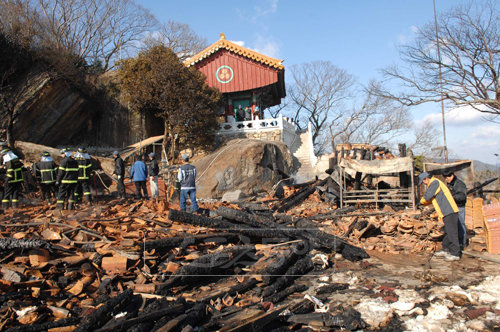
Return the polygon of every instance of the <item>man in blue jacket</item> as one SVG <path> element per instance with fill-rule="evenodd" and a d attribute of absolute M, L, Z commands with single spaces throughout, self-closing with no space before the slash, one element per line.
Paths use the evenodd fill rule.
<path fill-rule="evenodd" d="M 148 194 L 146 185 L 146 181 L 148 176 L 148 171 L 146 165 L 142 160 L 142 156 L 139 156 L 137 160 L 133 165 L 130 172 L 130 178 L 134 183 L 136 187 L 136 198 L 140 198 L 144 197 L 144 198 L 148 199 Z M 142 188 L 143 195 L 140 193 Z"/>
<path fill-rule="evenodd" d="M 189 155 L 182 155 L 183 163 L 179 170 L 178 175 L 178 179 L 180 183 L 180 207 L 182 211 L 186 211 L 186 204 L 187 198 L 189 195 L 192 205 L 192 212 L 194 213 L 198 210 L 198 206 L 196 200 L 196 188 L 195 184 L 196 176 L 196 168 L 189 164 Z"/>

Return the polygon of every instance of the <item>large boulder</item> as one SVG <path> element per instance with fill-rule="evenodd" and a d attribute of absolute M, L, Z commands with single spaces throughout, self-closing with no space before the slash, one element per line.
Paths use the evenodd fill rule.
<path fill-rule="evenodd" d="M 287 146 L 281 142 L 246 139 L 237 139 L 230 141 L 213 153 L 192 163 L 197 169 L 197 196 L 201 198 L 220 198 L 227 192 L 241 190 L 241 196 L 248 196 L 263 192 L 269 192 L 278 181 L 293 174 L 293 157 Z"/>

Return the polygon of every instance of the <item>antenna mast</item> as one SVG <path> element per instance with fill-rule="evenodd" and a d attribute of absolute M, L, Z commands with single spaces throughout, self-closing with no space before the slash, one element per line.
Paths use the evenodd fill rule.
<path fill-rule="evenodd" d="M 445 162 L 448 163 L 448 154 L 446 137 L 445 122 L 444 104 L 443 91 L 443 87 L 442 74 L 441 63 L 440 46 L 438 34 L 438 28 L 436 10 L 435 0 L 433 0 L 434 14 L 435 27 L 436 39 L 437 50 L 439 70 L 440 89 L 441 97 L 441 104 L 442 120 L 443 134 L 444 146 Z"/>

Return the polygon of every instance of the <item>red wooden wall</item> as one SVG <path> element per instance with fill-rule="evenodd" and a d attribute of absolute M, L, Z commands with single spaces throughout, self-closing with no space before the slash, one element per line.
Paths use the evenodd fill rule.
<path fill-rule="evenodd" d="M 236 54 L 230 52 L 224 49 L 221 49 L 207 58 L 196 64 L 196 68 L 204 74 L 207 78 L 207 84 L 212 87 L 216 88 L 223 93 L 241 91 L 259 88 L 278 82 L 278 73 L 279 69 L 273 68 Z M 229 66 L 233 72 L 233 77 L 228 83 L 222 83 L 217 80 L 216 76 L 217 70 L 222 66 Z M 228 79 L 222 81 L 229 80 L 228 74 L 228 70 L 221 69 L 220 77 Z M 224 72 L 226 76 L 222 75 Z"/>

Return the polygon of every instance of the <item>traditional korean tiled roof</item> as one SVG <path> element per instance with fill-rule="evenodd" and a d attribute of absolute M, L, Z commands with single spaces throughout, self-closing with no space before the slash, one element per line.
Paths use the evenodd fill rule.
<path fill-rule="evenodd" d="M 281 60 L 269 57 L 247 48 L 241 46 L 229 41 L 225 39 L 225 35 L 221 32 L 220 38 L 217 42 L 211 45 L 202 51 L 188 59 L 183 63 L 187 66 L 191 66 L 209 57 L 216 52 L 221 49 L 225 49 L 236 54 L 240 55 L 253 60 L 259 62 L 268 66 L 280 69 L 284 69 L 283 60 Z"/>

